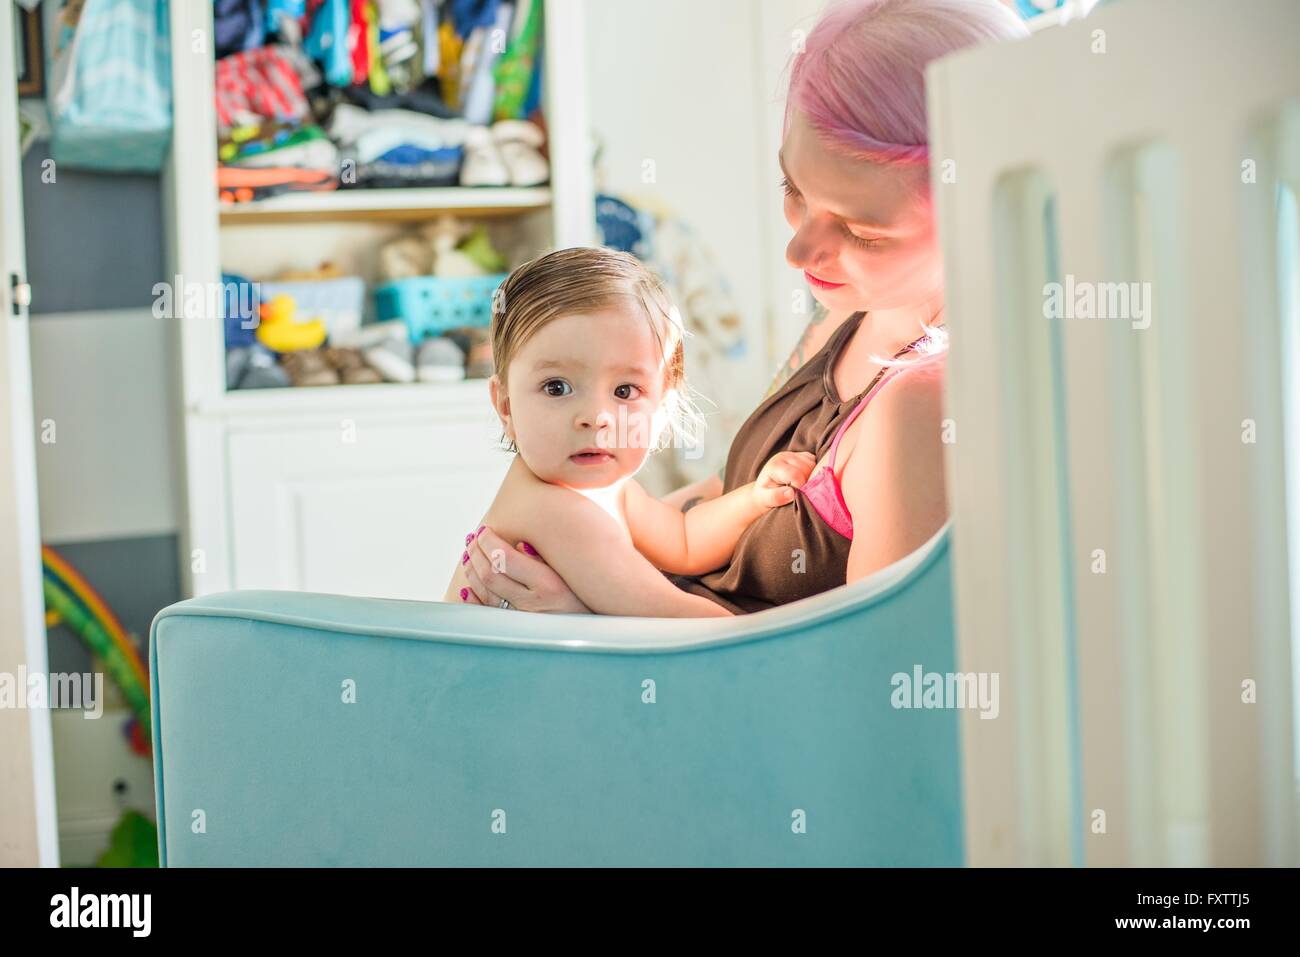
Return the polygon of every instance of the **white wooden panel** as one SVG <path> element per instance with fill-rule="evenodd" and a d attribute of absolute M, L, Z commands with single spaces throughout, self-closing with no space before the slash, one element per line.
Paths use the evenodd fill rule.
<path fill-rule="evenodd" d="M 40 492 L 42 540 L 48 544 L 172 534 L 178 529 L 173 421 L 180 411 L 169 373 L 174 325 L 143 309 L 41 316 L 31 327 L 34 423 Z"/>
<path fill-rule="evenodd" d="M 168 282 L 199 283 L 205 289 L 220 281 L 218 242 L 218 206 L 215 188 L 216 158 L 212 5 L 203 3 L 170 3 L 173 133 L 162 177 L 165 278 Z M 181 456 L 183 481 L 182 516 L 179 543 L 182 594 L 191 595 L 228 588 L 228 558 L 221 543 L 227 539 L 226 514 L 219 475 L 224 474 L 219 431 L 214 422 L 192 415 L 198 405 L 224 391 L 224 328 L 220 317 L 186 312 L 180 320 L 173 367 L 179 370 L 178 384 L 185 415 L 176 417 L 175 444 Z M 194 575 L 191 557 L 198 548 L 205 549 L 207 574 L 201 579 Z"/>
<path fill-rule="evenodd" d="M 544 90 L 553 201 L 554 248 L 589 245 L 594 242 L 595 215 L 588 102 L 588 81 L 584 56 L 587 35 L 582 0 L 545 0 L 544 59 L 543 64 Z"/>
<path fill-rule="evenodd" d="M 38 497 L 33 436 L 28 314 L 23 304 L 15 309 L 9 277 L 25 277 L 24 233 L 17 117 L 12 9 L 6 3 L 0 11 L 0 363 L 0 671 L 17 674 L 22 667 L 37 674 L 48 671 L 39 554 Z M 57 839 L 51 729 L 48 709 L 2 709 L 0 719 L 0 866 L 59 866 Z"/>
<path fill-rule="evenodd" d="M 1273 864 L 1297 861 L 1289 634 L 1293 627 L 1285 521 L 1284 437 L 1274 184 L 1279 171 L 1276 122 L 1284 103 L 1300 101 L 1300 63 L 1294 54 L 1300 7 L 1283 1 L 1250 3 L 1250 13 L 1205 0 L 1116 4 L 1018 43 L 962 52 L 932 67 L 929 78 L 934 174 L 953 333 L 948 402 L 959 433 L 950 460 L 960 657 L 963 670 L 1006 669 L 1001 722 L 962 719 L 968 850 L 971 863 Z M 1041 174 L 1057 201 L 1055 281 L 1150 282 L 1150 327 L 1138 328 L 1128 319 L 1049 319 L 1023 290 L 1040 281 L 1042 264 L 1027 252 L 1025 223 L 1007 222 L 991 199 L 1008 175 Z M 1068 715 L 1026 734 L 1049 688 L 1061 688 L 1060 664 L 1067 668 Z M 1045 480 L 1057 491 L 1064 528 L 1052 532 L 1047 498 L 1025 494 Z M 1062 402 L 1059 416 L 1024 415 L 1024 404 Z M 1259 705 L 1241 702 L 1245 680 L 1259 682 Z M 1045 467 L 1059 444 L 1064 475 Z M 938 176 L 946 160 L 955 163 L 955 183 Z M 1247 159 L 1259 167 L 1254 182 L 1241 176 Z M 1257 431 L 1255 442 L 1242 441 L 1247 419 Z M 1055 808 L 1024 813 L 1046 798 Z"/>
<path fill-rule="evenodd" d="M 495 445 L 499 434 L 486 403 L 460 415 L 398 420 L 377 417 L 311 418 L 290 432 L 235 430 L 229 437 L 230 484 L 235 587 L 288 589 L 419 600 L 441 600 L 464 545 L 464 535 L 473 529 L 496 493 L 511 457 Z"/>

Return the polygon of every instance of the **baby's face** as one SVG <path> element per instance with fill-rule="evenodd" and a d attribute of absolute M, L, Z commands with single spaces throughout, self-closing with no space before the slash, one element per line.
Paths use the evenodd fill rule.
<path fill-rule="evenodd" d="M 507 385 L 496 403 L 508 436 L 513 438 L 525 463 L 541 480 L 578 489 L 604 488 L 640 469 L 663 424 L 661 405 L 664 397 L 665 355 L 646 319 L 630 311 L 611 308 L 594 313 L 561 317 L 545 325 L 512 357 L 507 372 Z"/>

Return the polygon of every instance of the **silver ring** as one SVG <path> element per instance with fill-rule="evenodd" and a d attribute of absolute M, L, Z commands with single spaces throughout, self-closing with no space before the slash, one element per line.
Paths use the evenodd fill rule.
<path fill-rule="evenodd" d="M 502 598 L 500 602 L 498 607 L 502 609 L 508 609 L 511 607 L 507 599 Z"/>

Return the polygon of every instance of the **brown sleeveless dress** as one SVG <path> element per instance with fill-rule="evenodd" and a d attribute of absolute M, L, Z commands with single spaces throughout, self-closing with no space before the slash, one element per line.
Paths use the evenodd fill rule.
<path fill-rule="evenodd" d="M 712 600 L 736 614 L 755 612 L 814 595 L 846 583 L 851 540 L 833 528 L 804 495 L 797 495 L 792 503 L 770 510 L 749 526 L 741 536 L 728 565 L 701 576 L 667 575 L 679 588 Z M 816 355 L 807 361 L 781 388 L 762 403 L 740 428 L 730 449 L 724 473 L 724 493 L 755 480 L 768 459 L 782 451 L 810 451 L 820 462 L 830 449 L 838 431 L 887 370 L 883 368 L 862 393 L 841 401 L 832 379 L 836 361 L 864 316 L 857 312 L 845 320 Z"/>

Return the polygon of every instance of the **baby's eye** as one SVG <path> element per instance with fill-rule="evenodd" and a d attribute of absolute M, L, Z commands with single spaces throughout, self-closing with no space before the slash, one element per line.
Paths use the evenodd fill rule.
<path fill-rule="evenodd" d="M 641 391 L 639 387 L 631 384 L 624 384 L 619 386 L 614 390 L 617 398 L 627 401 L 637 397 Z"/>
<path fill-rule="evenodd" d="M 573 388 L 565 381 L 561 379 L 551 379 L 543 383 L 542 389 L 548 395 L 554 397 L 562 397 L 571 393 Z"/>

